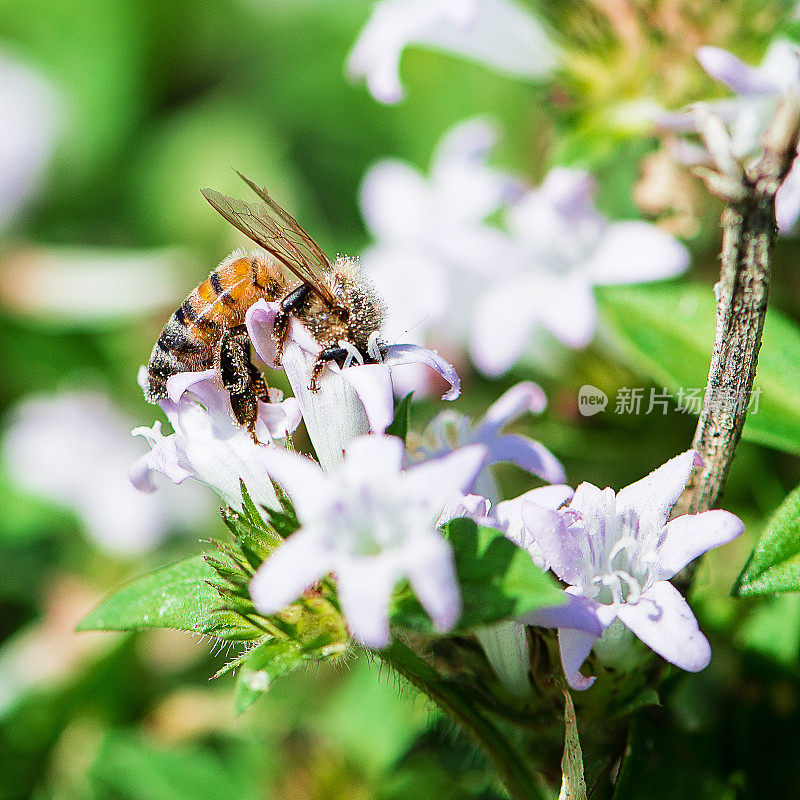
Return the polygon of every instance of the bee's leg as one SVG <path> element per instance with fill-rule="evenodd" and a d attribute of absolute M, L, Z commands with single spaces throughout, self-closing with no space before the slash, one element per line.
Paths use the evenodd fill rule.
<path fill-rule="evenodd" d="M 269 392 L 269 388 L 263 376 L 250 360 L 248 367 L 252 386 L 257 397 L 259 399 L 263 402 L 270 402 Z"/>
<path fill-rule="evenodd" d="M 249 339 L 243 325 L 226 331 L 221 337 L 219 351 L 219 364 L 223 386 L 229 392 L 232 411 L 237 423 L 248 430 L 255 441 L 255 425 L 258 411 L 256 393 L 251 374 L 251 366 L 249 348 Z"/>
<path fill-rule="evenodd" d="M 239 393 L 231 393 L 230 396 L 231 407 L 235 418 L 239 425 L 247 429 L 255 443 L 260 443 L 256 436 L 255 429 L 258 411 L 257 404 L 257 398 L 252 386 L 249 386 L 247 390 Z"/>
<path fill-rule="evenodd" d="M 306 284 L 302 284 L 287 294 L 280 302 L 280 310 L 276 315 L 274 322 L 273 333 L 273 337 L 276 342 L 276 361 L 280 362 L 287 333 L 290 319 L 290 314 L 296 311 L 303 306 L 312 288 Z"/>
<path fill-rule="evenodd" d="M 341 347 L 329 347 L 320 352 L 313 368 L 309 385 L 309 390 L 315 392 L 319 390 L 318 382 L 326 364 L 331 361 L 336 361 L 345 359 L 348 355 L 348 350 Z"/>

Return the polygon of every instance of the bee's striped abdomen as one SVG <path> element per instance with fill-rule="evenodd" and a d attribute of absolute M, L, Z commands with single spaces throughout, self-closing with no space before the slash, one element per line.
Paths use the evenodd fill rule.
<path fill-rule="evenodd" d="M 219 340 L 225 330 L 243 324 L 247 309 L 259 299 L 277 300 L 285 293 L 286 284 L 276 264 L 267 256 L 256 253 L 247 256 L 235 251 L 206 280 L 193 290 L 172 316 L 162 331 L 152 352 L 148 367 L 148 386 L 144 394 L 150 403 L 166 397 L 166 382 L 169 377 L 182 372 L 202 370 L 217 366 Z"/>

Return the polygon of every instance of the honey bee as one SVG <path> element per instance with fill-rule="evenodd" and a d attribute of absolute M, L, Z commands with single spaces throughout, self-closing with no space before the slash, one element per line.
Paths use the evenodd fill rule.
<path fill-rule="evenodd" d="M 280 303 L 273 334 L 280 360 L 291 315 L 298 319 L 312 334 L 322 348 L 312 371 L 309 388 L 314 392 L 326 363 L 334 361 L 342 365 L 355 357 L 358 361 L 373 362 L 381 359 L 381 347 L 378 336 L 384 316 L 384 305 L 361 272 L 357 260 L 339 256 L 333 263 L 303 228 L 260 187 L 239 173 L 261 200 L 255 203 L 234 199 L 207 188 L 202 193 L 214 209 L 263 249 L 249 254 L 235 250 L 186 298 L 164 327 L 150 356 L 145 397 L 151 403 L 167 397 L 166 380 L 177 373 L 215 368 L 219 371 L 224 388 L 229 392 L 234 419 L 254 436 L 258 410 L 257 399 L 268 400 L 268 387 L 251 360 L 250 341 L 244 322 L 247 309 L 260 298 Z M 301 282 L 295 285 L 281 270 L 285 268 Z"/>

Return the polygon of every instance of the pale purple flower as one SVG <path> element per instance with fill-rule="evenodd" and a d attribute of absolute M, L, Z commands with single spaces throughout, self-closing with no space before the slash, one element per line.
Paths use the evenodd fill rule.
<path fill-rule="evenodd" d="M 535 502 L 538 506 L 556 510 L 572 497 L 574 491 L 566 485 L 554 485 L 534 489 L 514 499 L 501 502 L 495 506 L 485 497 L 473 494 L 452 500 L 446 506 L 438 522 L 439 526 L 454 518 L 469 517 L 480 525 L 495 528 L 520 547 L 528 552 L 535 564 L 542 569 L 547 569 L 546 561 L 538 545 L 525 526 L 522 516 L 522 510 L 526 502 Z M 479 629 L 475 633 L 497 677 L 512 694 L 523 696 L 530 691 L 529 671 L 530 667 L 530 656 L 525 623 L 511 620 Z M 599 626 L 595 629 L 601 633 Z"/>
<path fill-rule="evenodd" d="M 714 547 L 730 542 L 743 532 L 743 524 L 736 516 L 721 509 L 669 519 L 670 511 L 682 493 L 699 455 L 689 450 L 618 493 L 586 483 L 580 485 L 568 506 L 555 510 L 528 501 L 521 510 L 525 525 L 553 572 L 567 584 L 568 605 L 532 612 L 523 619 L 530 624 L 558 628 L 562 664 L 569 684 L 576 689 L 586 689 L 595 681 L 580 674 L 580 668 L 603 632 L 617 619 L 660 656 L 688 671 L 697 672 L 709 664 L 711 649 L 685 599 L 668 581 L 694 559 Z"/>
<path fill-rule="evenodd" d="M 456 624 L 462 610 L 451 547 L 437 530 L 437 521 L 446 503 L 474 480 L 485 455 L 480 447 L 464 448 L 438 460 L 404 470 L 402 466 L 404 449 L 400 438 L 369 434 L 349 441 L 342 465 L 334 472 L 325 472 L 309 458 L 273 447 L 263 454 L 270 475 L 283 487 L 292 500 L 301 526 L 260 567 L 249 586 L 255 608 L 266 615 L 280 611 L 329 571 L 335 574 L 339 599 L 351 633 L 367 647 L 382 648 L 390 642 L 389 605 L 393 588 L 405 576 L 438 630 L 448 631 Z"/>
<path fill-rule="evenodd" d="M 511 388 L 494 403 L 475 426 L 466 415 L 450 411 L 439 413 L 423 432 L 420 442 L 411 452 L 412 461 L 420 461 L 439 457 L 460 447 L 476 444 L 484 445 L 487 452 L 486 462 L 470 491 L 494 501 L 499 495 L 496 484 L 489 468 L 493 464 L 504 462 L 512 463 L 550 483 L 562 483 L 565 478 L 563 466 L 544 445 L 520 434 L 503 432 L 506 425 L 527 413 L 541 414 L 547 404 L 542 388 L 531 382 L 523 382 Z"/>
<path fill-rule="evenodd" d="M 541 77 L 549 73 L 556 64 L 555 50 L 539 22 L 524 8 L 511 0 L 381 0 L 375 4 L 371 17 L 362 31 L 348 59 L 347 70 L 352 79 L 365 78 L 370 92 L 379 102 L 396 103 L 404 97 L 400 76 L 400 62 L 403 50 L 410 45 L 421 45 L 471 58 L 505 73 L 528 79 Z"/>
<path fill-rule="evenodd" d="M 4 53 L 0 53 L 0 227 L 4 227 L 16 214 L 38 187 L 61 124 L 61 101 L 55 89 L 38 71 Z"/>
<path fill-rule="evenodd" d="M 381 348 L 381 363 L 348 365 L 342 370 L 334 361 L 327 364 L 320 378 L 317 393 L 308 389 L 312 369 L 321 348 L 308 330 L 295 317 L 291 318 L 281 363 L 276 365 L 276 345 L 272 335 L 279 304 L 260 300 L 247 311 L 246 322 L 251 339 L 259 356 L 271 368 L 285 370 L 302 412 L 305 423 L 320 463 L 327 469 L 335 469 L 342 462 L 342 453 L 349 441 L 368 432 L 382 434 L 393 417 L 392 371 L 399 365 L 414 363 L 436 370 L 451 386 L 442 399 L 451 400 L 459 397 L 460 381 L 453 367 L 434 352 L 415 345 L 397 344 Z"/>
<path fill-rule="evenodd" d="M 268 403 L 258 401 L 258 417 L 255 432 L 260 444 L 255 443 L 248 432 L 235 422 L 230 407 L 229 393 L 222 387 L 216 370 L 207 370 L 202 372 L 180 373 L 167 380 L 168 399 L 159 402 L 173 429 L 173 433 L 166 436 L 161 433 L 161 423 L 157 421 L 152 428 L 137 427 L 132 434 L 146 438 L 151 449 L 137 460 L 130 470 L 131 482 L 143 492 L 154 491 L 153 472 L 162 473 L 178 485 L 189 477 L 212 488 L 231 507 L 242 507 L 240 480 L 244 482 L 248 492 L 255 502 L 275 509 L 279 506 L 273 486 L 267 475 L 262 458 L 264 452 L 272 448 L 275 439 L 282 439 L 295 430 L 301 419 L 299 405 L 294 398 Z"/>
<path fill-rule="evenodd" d="M 800 92 L 800 50 L 797 45 L 787 40 L 776 40 L 770 46 L 761 64 L 757 67 L 746 63 L 724 49 L 709 46 L 699 48 L 695 56 L 709 75 L 727 86 L 735 93 L 736 97 L 705 103 L 709 110 L 729 125 L 733 153 L 739 158 L 756 155 L 763 134 L 772 117 L 779 99 L 789 91 Z M 800 171 L 796 162 L 776 195 L 776 216 L 781 233 L 791 232 L 800 216 Z M 690 112 L 664 113 L 654 117 L 662 126 L 681 132 L 695 130 L 692 116 Z M 708 157 L 703 148 L 681 140 L 675 148 L 676 158 L 688 164 L 704 162 Z"/>
<path fill-rule="evenodd" d="M 524 354 L 539 327 L 547 329 L 567 347 L 584 348 L 594 336 L 597 320 L 596 302 L 592 290 L 594 286 L 633 283 L 663 279 L 679 274 L 688 266 L 689 257 L 686 248 L 674 238 L 654 225 L 641 221 L 610 222 L 596 210 L 593 200 L 595 186 L 592 177 L 582 170 L 557 167 L 552 169 L 541 186 L 528 192 L 511 210 L 508 216 L 508 226 L 516 245 L 512 270 L 499 276 L 485 292 L 474 314 L 470 349 L 474 363 L 484 374 L 495 376 L 504 373 Z"/>
<path fill-rule="evenodd" d="M 361 255 L 364 268 L 390 309 L 385 331 L 389 340 L 410 338 L 416 343 L 451 342 L 461 350 L 469 332 L 469 320 L 481 291 L 508 265 L 513 251 L 508 237 L 485 220 L 522 193 L 522 182 L 486 163 L 488 156 L 497 139 L 496 127 L 488 120 L 479 117 L 460 122 L 444 135 L 434 153 L 428 178 L 408 164 L 393 160 L 380 161 L 370 169 L 363 181 L 360 199 L 363 217 L 376 243 Z M 398 375 L 401 393 L 425 387 L 421 371 L 408 368 Z"/>
<path fill-rule="evenodd" d="M 138 448 L 130 436 L 131 422 L 120 413 L 105 394 L 97 391 L 77 391 L 27 398 L 11 410 L 2 443 L 3 460 L 9 477 L 26 490 L 77 511 L 93 541 L 105 549 L 121 555 L 142 552 L 154 546 L 171 530 L 193 528 L 211 513 L 211 498 L 197 486 L 178 497 L 169 483 L 157 494 L 143 495 L 130 485 L 127 476 L 129 466 L 138 455 Z"/>

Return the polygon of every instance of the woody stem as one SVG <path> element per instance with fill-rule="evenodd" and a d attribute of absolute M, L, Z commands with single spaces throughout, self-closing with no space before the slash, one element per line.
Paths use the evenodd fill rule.
<path fill-rule="evenodd" d="M 763 140 L 763 156 L 751 167 L 744 171 L 733 158 L 716 160 L 719 171 L 698 171 L 712 192 L 727 202 L 722 218 L 723 235 L 720 279 L 715 288 L 718 303 L 715 339 L 704 403 L 692 445 L 703 458 L 703 465 L 696 468 L 673 514 L 696 513 L 713 508 L 721 495 L 745 421 L 756 372 L 758 354 L 767 307 L 771 257 L 776 235 L 775 196 L 796 157 L 800 124 L 797 98 L 789 94 L 781 102 Z M 717 119 L 700 119 L 702 133 L 712 154 L 720 152 L 720 127 Z"/>

